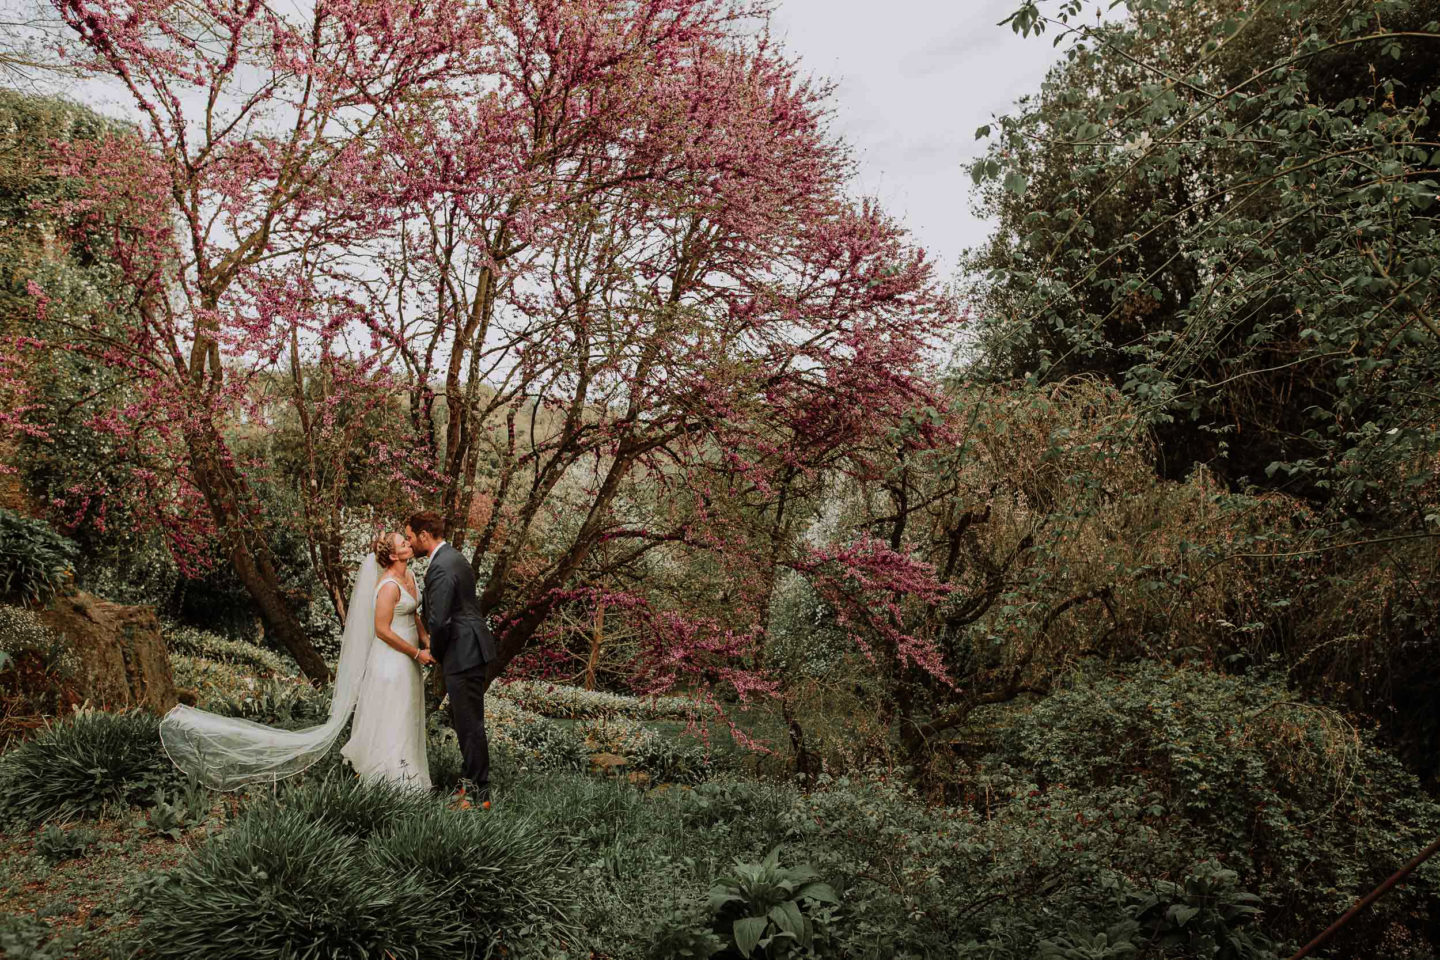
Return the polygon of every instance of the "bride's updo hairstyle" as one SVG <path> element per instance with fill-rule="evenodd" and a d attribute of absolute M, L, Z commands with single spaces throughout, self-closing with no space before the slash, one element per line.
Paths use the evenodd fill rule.
<path fill-rule="evenodd" d="M 396 539 L 402 535 L 393 531 L 386 531 L 375 539 L 372 545 L 372 549 L 378 565 L 383 570 L 389 567 L 395 560 Z"/>

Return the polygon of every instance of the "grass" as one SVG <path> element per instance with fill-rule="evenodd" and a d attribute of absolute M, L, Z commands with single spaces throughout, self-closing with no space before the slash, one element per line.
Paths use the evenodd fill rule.
<path fill-rule="evenodd" d="M 191 842 L 207 834 L 202 827 L 179 840 L 146 834 L 141 826 L 144 819 L 137 814 L 98 820 L 74 829 L 89 829 L 97 835 L 83 857 L 51 865 L 34 850 L 41 830 L 20 829 L 0 833 L 0 914 L 19 916 L 39 915 L 58 937 L 73 937 L 81 943 L 79 957 L 107 957 L 109 943 L 134 928 L 136 916 L 123 901 L 123 893 L 136 887 L 137 878 L 174 866 L 187 854 Z"/>
<path fill-rule="evenodd" d="M 407 875 L 444 869 L 433 857 L 443 819 L 421 817 L 405 828 L 420 845 L 382 837 L 403 811 L 369 799 L 360 803 L 346 788 L 339 759 L 332 757 L 277 789 L 212 795 L 213 807 L 171 823 L 163 814 L 181 799 L 173 771 L 154 748 L 153 717 L 91 713 L 44 729 L 6 752 L 0 766 L 20 789 L 7 799 L 0 849 L 0 936 L 20 945 L 17 956 L 97 958 L 129 955 L 166 900 L 165 879 L 203 854 L 223 867 L 226 838 L 249 822 L 247 811 L 287 802 L 290 815 L 364 842 L 374 834 L 378 853 Z M 590 940 L 626 956 L 635 952 L 670 907 L 704 890 L 709 878 L 743 853 L 761 851 L 763 841 L 714 834 L 696 857 L 694 831 L 682 798 L 690 789 L 618 776 L 517 767 L 501 750 L 497 754 L 495 784 L 497 827 L 532 823 L 576 871 L 574 881 L 558 892 Z M 708 750 L 735 773 L 751 755 L 722 724 L 710 724 L 708 745 L 697 739 L 689 721 L 638 708 L 633 719 L 622 713 L 627 698 L 608 698 L 605 712 L 580 719 L 549 718 L 496 705 L 492 736 L 507 724 L 540 721 L 564 732 L 594 751 L 617 749 L 584 731 L 631 726 L 646 742 L 663 741 L 680 750 Z M 175 657 L 201 695 L 201 706 L 222 710 L 279 679 L 254 681 L 250 663 L 185 654 Z M 432 772 L 441 786 L 460 761 L 453 742 L 431 736 Z M 469 839 L 471 859 L 487 860 L 485 834 Z M 573 922 L 540 910 L 536 929 Z M 154 786 L 166 788 L 167 803 L 147 811 Z M 669 890 L 674 896 L 656 899 L 656 888 Z M 164 955 L 186 956 L 182 944 Z M 475 890 L 476 901 L 487 898 L 483 885 Z M 208 936 L 197 926 L 186 937 Z"/>

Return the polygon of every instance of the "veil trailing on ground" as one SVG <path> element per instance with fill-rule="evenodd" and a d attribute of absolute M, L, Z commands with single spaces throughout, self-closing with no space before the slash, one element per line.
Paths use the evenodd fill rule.
<path fill-rule="evenodd" d="M 374 621 L 379 565 L 371 554 L 360 567 L 348 607 L 328 718 L 323 724 L 299 730 L 280 729 L 240 718 L 222 716 L 183 705 L 175 706 L 160 722 L 160 736 L 169 757 L 177 767 L 210 787 L 227 791 L 250 784 L 271 782 L 299 773 L 324 756 L 344 728 L 356 704 L 370 649 L 375 640 Z"/>

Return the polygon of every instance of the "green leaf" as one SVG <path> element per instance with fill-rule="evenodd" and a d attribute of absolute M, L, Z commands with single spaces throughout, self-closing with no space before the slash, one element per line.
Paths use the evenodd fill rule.
<path fill-rule="evenodd" d="M 804 921 L 798 905 L 792 900 L 783 902 L 770 910 L 768 916 L 781 931 L 788 933 L 800 940 L 804 929 Z"/>
<path fill-rule="evenodd" d="M 742 955 L 746 958 L 750 957 L 755 948 L 759 943 L 768 927 L 768 920 L 764 917 L 746 917 L 735 921 L 733 925 L 733 932 L 736 944 Z"/>
<path fill-rule="evenodd" d="M 1018 195 L 1024 195 L 1027 185 L 1027 178 L 1021 173 L 1017 171 L 1010 171 L 1004 176 L 1003 186 L 1005 190 Z"/>
<path fill-rule="evenodd" d="M 805 885 L 798 893 L 799 896 L 819 902 L 836 905 L 840 903 L 839 898 L 828 883 L 818 882 Z"/>
<path fill-rule="evenodd" d="M 1174 904 L 1169 908 L 1168 913 L 1169 919 L 1178 926 L 1182 927 L 1200 912 L 1199 908 L 1183 904 Z"/>

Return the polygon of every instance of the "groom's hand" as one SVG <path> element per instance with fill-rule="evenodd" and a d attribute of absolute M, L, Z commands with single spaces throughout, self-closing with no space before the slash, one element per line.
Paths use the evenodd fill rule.
<path fill-rule="evenodd" d="M 421 648 L 419 652 L 417 659 L 422 665 L 432 665 L 438 662 L 428 649 Z"/>

